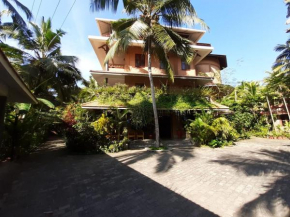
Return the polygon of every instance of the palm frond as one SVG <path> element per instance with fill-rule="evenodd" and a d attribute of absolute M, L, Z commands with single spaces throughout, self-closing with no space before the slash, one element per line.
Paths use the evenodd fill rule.
<path fill-rule="evenodd" d="M 156 11 L 156 15 L 161 16 L 162 21 L 167 25 L 172 26 L 177 26 L 188 25 L 193 26 L 199 23 L 203 28 L 208 29 L 207 25 L 205 23 L 202 19 L 198 18 L 197 14 L 193 6 L 190 1 L 191 0 L 166 0 L 164 1 L 157 1 L 156 6 L 155 4 Z"/>
<path fill-rule="evenodd" d="M 48 100 L 43 98 L 37 98 L 37 100 L 45 105 L 50 108 L 53 109 L 55 108 L 54 104 Z"/>
<path fill-rule="evenodd" d="M 167 74 L 170 81 L 174 82 L 174 72 L 171 65 L 167 55 L 169 54 L 164 50 L 162 46 L 155 42 L 155 44 L 154 53 L 157 58 L 164 67 L 165 73 Z"/>
<path fill-rule="evenodd" d="M 287 49 L 287 45 L 283 44 L 281 44 L 277 45 L 274 49 L 274 51 L 279 52 L 284 51 L 282 50 Z"/>
<path fill-rule="evenodd" d="M 18 12 L 10 2 L 10 0 L 2 0 L 2 2 L 4 5 L 5 6 L 6 6 L 11 13 L 12 20 L 16 23 L 23 26 L 26 26 L 26 23 Z"/>
<path fill-rule="evenodd" d="M 191 41 L 182 37 L 171 29 L 172 28 L 165 27 L 164 28 L 173 41 L 174 41 L 175 45 L 171 51 L 173 52 L 181 58 L 182 60 L 187 62 L 188 63 L 192 62 L 196 55 L 196 53 L 192 47 L 191 48 L 192 43 Z"/>
<path fill-rule="evenodd" d="M 103 10 L 107 10 L 111 9 L 114 12 L 118 11 L 117 10 L 118 5 L 119 1 L 120 0 L 91 0 L 90 8 L 92 12 Z"/>
<path fill-rule="evenodd" d="M 27 7 L 17 0 L 12 0 L 16 5 L 18 7 L 24 12 L 28 20 L 30 20 L 34 17 L 33 16 L 31 12 Z"/>
<path fill-rule="evenodd" d="M 157 23 L 152 25 L 152 34 L 154 39 L 159 45 L 159 46 L 163 47 L 164 50 L 168 52 L 169 51 L 176 45 L 174 41 L 170 36 L 164 27 Z"/>

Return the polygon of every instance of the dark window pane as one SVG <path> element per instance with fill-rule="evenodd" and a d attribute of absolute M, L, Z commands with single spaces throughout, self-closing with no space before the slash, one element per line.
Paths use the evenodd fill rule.
<path fill-rule="evenodd" d="M 145 65 L 145 55 L 143 54 L 135 54 L 135 67 L 144 67 Z"/>
<path fill-rule="evenodd" d="M 181 63 L 181 68 L 182 70 L 186 70 L 190 69 L 190 65 L 183 61 Z"/>
<path fill-rule="evenodd" d="M 165 64 L 162 62 L 160 62 L 160 69 L 165 69 Z"/>

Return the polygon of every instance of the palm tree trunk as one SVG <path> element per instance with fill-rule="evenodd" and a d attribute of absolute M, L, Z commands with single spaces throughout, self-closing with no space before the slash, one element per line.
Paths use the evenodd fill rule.
<path fill-rule="evenodd" d="M 284 103 L 288 116 L 289 122 L 290 120 L 290 115 L 287 103 L 284 97 L 285 96 L 282 96 Z"/>
<path fill-rule="evenodd" d="M 276 126 L 275 125 L 273 116 L 271 108 L 268 97 L 267 95 L 266 98 L 268 104 L 269 110 L 271 117 L 273 125 L 273 129 L 275 130 L 276 133 Z"/>
<path fill-rule="evenodd" d="M 155 131 L 156 147 L 158 147 L 160 146 L 159 131 L 159 127 L 158 116 L 156 102 L 155 96 L 155 92 L 153 80 L 151 66 L 151 39 L 149 36 L 148 43 L 148 71 L 150 83 L 151 91 L 152 101 L 154 117 L 155 127 Z"/>

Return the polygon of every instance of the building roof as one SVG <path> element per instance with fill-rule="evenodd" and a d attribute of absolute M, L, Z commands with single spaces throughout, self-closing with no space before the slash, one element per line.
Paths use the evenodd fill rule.
<path fill-rule="evenodd" d="M 203 30 L 195 29 L 179 27 L 169 27 L 171 28 L 175 31 L 185 36 L 188 36 L 189 39 L 195 42 L 198 42 L 202 37 L 205 33 L 207 31 Z M 95 18 L 100 34 L 100 35 L 104 36 L 105 35 L 109 35 L 111 32 L 111 22 L 117 21 L 114 19 L 109 19 L 99 18 Z"/>
<path fill-rule="evenodd" d="M 1 49 L 0 50 L 0 96 L 6 96 L 8 102 L 14 102 L 33 103 L 37 103 L 37 100 L 23 81 L 19 75 L 15 70 Z"/>
<path fill-rule="evenodd" d="M 221 70 L 225 68 L 227 68 L 228 64 L 227 66 L 227 59 L 226 55 L 214 54 L 209 54 L 208 57 L 213 57 L 218 58 L 219 62 L 220 62 L 220 66 Z"/>

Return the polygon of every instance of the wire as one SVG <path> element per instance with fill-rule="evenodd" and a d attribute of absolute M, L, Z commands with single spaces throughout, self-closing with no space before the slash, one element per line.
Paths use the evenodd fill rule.
<path fill-rule="evenodd" d="M 52 16 L 51 20 L 53 20 L 53 18 L 59 5 L 61 0 L 59 0 L 57 5 Z"/>
<path fill-rule="evenodd" d="M 35 19 L 37 22 L 37 17 L 42 3 L 42 0 L 41 0 L 39 5 L 38 10 L 36 15 L 36 19 Z"/>
<path fill-rule="evenodd" d="M 35 0 L 34 0 L 32 5 L 31 12 L 33 12 L 34 4 L 35 4 Z"/>
<path fill-rule="evenodd" d="M 70 9 L 63 22 L 60 28 L 61 29 L 65 22 L 72 9 L 75 4 L 76 0 L 75 0 L 72 5 Z"/>

